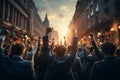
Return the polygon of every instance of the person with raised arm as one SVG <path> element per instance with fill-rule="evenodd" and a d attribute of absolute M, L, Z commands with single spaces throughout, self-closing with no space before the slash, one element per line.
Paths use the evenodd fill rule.
<path fill-rule="evenodd" d="M 73 63 L 76 56 L 77 46 L 78 39 L 75 35 L 73 38 L 72 49 L 69 56 L 66 57 L 65 55 L 66 49 L 63 45 L 58 45 L 55 49 L 55 54 L 50 54 L 50 51 L 48 41 L 49 33 L 52 31 L 48 28 L 47 30 L 46 28 L 46 33 L 44 37 L 43 38 L 43 48 L 42 52 L 40 56 L 42 57 L 40 59 L 39 57 L 38 64 L 39 64 L 38 67 L 39 71 L 41 68 L 41 71 L 44 70 L 43 74 L 42 72 L 41 72 L 37 74 L 42 74 L 38 76 L 42 76 L 42 79 L 39 78 L 39 80 L 74 80 L 71 70 L 71 67 Z"/>

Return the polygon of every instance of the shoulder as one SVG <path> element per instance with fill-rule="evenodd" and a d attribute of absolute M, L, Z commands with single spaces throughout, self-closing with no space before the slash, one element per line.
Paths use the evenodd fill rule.
<path fill-rule="evenodd" d="M 104 60 L 100 60 L 95 62 L 94 61 L 94 65 L 99 66 L 104 64 L 106 62 Z"/>
<path fill-rule="evenodd" d="M 27 65 L 31 65 L 33 63 L 30 61 L 26 60 L 22 60 L 23 63 Z"/>

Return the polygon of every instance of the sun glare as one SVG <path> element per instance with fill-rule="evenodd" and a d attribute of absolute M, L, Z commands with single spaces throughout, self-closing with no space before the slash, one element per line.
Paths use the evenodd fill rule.
<path fill-rule="evenodd" d="M 67 27 L 65 27 L 59 31 L 59 42 L 65 43 L 64 42 L 64 37 L 66 37 L 68 31 Z"/>

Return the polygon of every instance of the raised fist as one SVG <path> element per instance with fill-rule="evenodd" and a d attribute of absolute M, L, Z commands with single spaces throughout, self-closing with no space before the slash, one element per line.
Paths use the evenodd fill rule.
<path fill-rule="evenodd" d="M 90 33 L 91 40 L 92 38 L 93 40 L 94 33 Z"/>

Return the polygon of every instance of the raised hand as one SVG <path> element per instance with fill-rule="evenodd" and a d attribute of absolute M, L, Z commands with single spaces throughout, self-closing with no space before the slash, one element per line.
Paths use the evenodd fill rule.
<path fill-rule="evenodd" d="M 90 33 L 91 40 L 92 39 L 94 38 L 94 33 Z"/>

